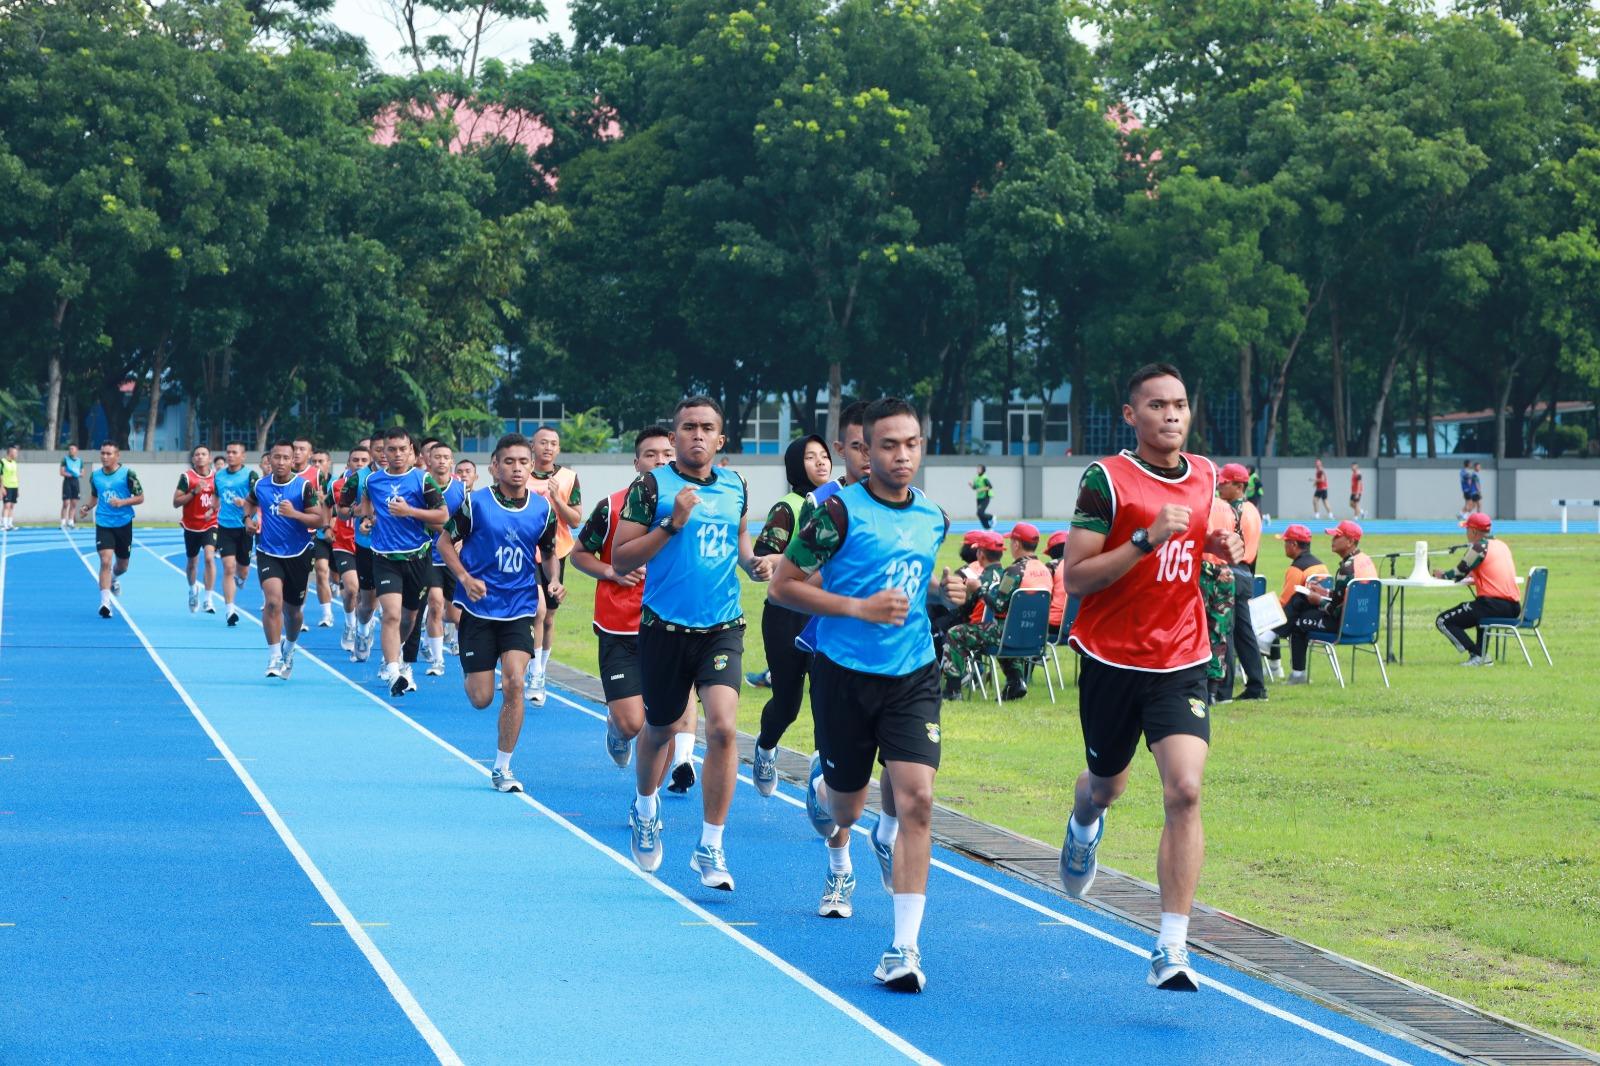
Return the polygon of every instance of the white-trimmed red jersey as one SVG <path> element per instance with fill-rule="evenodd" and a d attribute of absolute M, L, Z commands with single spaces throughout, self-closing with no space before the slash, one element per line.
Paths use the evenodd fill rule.
<path fill-rule="evenodd" d="M 183 529 L 193 532 L 203 532 L 217 527 L 218 523 L 214 472 L 201 475 L 191 468 L 184 471 L 185 491 L 195 493 L 181 510 L 180 524 Z"/>
<path fill-rule="evenodd" d="M 603 580 L 596 583 L 593 623 L 596 628 L 612 634 L 633 635 L 639 633 L 644 582 L 628 587 Z M 608 500 L 607 529 L 605 539 L 597 556 L 605 565 L 611 563 L 615 537 L 628 492 L 624 489 L 609 495 Z"/>

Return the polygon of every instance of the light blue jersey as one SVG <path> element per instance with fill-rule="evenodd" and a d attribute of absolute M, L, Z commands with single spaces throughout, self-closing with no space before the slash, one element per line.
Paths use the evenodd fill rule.
<path fill-rule="evenodd" d="M 926 600 L 938 550 L 949 527 L 944 512 L 915 487 L 906 506 L 894 506 L 873 496 L 862 482 L 837 493 L 847 515 L 843 541 L 821 567 L 824 590 L 853 598 L 866 598 L 886 588 L 900 588 L 909 600 L 909 612 L 902 626 L 891 626 L 838 616 L 818 617 L 817 651 L 839 665 L 861 672 L 887 676 L 903 676 L 929 665 L 935 658 Z"/>
<path fill-rule="evenodd" d="M 487 592 L 481 599 L 472 602 L 459 587 L 452 602 L 477 618 L 504 621 L 535 617 L 539 605 L 540 581 L 535 559 L 538 546 L 553 523 L 553 508 L 541 493 L 530 492 L 522 508 L 510 508 L 498 498 L 491 486 L 472 491 L 463 510 L 468 526 L 458 548 L 463 567 L 473 576 L 483 581 Z"/>
<path fill-rule="evenodd" d="M 215 490 L 218 502 L 218 524 L 220 528 L 238 529 L 244 526 L 243 502 L 250 496 L 254 482 L 259 478 L 259 472 L 248 466 L 242 464 L 237 471 L 230 471 L 226 467 L 216 472 L 214 479 Z"/>
<path fill-rule="evenodd" d="M 311 548 L 315 536 L 314 531 L 295 519 L 280 516 L 277 512 L 278 503 L 286 498 L 297 511 L 306 511 L 305 496 L 310 483 L 298 475 L 293 475 L 287 484 L 277 484 L 272 476 L 258 480 L 251 491 L 258 510 L 260 525 L 256 545 L 259 553 L 284 558 L 298 557 Z"/>
<path fill-rule="evenodd" d="M 68 476 L 76 479 L 81 477 L 84 461 L 82 457 L 63 456 L 61 463 Z"/>
<path fill-rule="evenodd" d="M 724 626 L 742 619 L 741 592 L 738 574 L 739 531 L 747 503 L 747 488 L 742 478 L 730 470 L 715 467 L 710 485 L 685 479 L 671 463 L 643 476 L 654 477 L 658 494 L 652 529 L 671 516 L 676 496 L 684 487 L 693 487 L 701 497 L 683 529 L 669 539 L 647 566 L 649 576 L 644 586 L 643 606 L 666 623 L 696 629 L 710 629 Z"/>
<path fill-rule="evenodd" d="M 96 467 L 91 474 L 91 482 L 96 501 L 95 520 L 97 527 L 116 528 L 131 524 L 134 517 L 134 507 L 111 507 L 109 501 L 116 499 L 127 499 L 140 494 L 137 478 L 133 471 L 125 465 L 119 465 L 116 470 L 108 473 L 101 467 Z"/>

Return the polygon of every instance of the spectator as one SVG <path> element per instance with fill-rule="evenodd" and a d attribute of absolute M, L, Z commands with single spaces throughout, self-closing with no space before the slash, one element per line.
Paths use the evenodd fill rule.
<path fill-rule="evenodd" d="M 1238 463 L 1225 464 L 1219 474 L 1218 496 L 1231 510 L 1233 517 L 1232 527 L 1244 544 L 1244 559 L 1233 567 L 1234 581 L 1234 612 L 1228 641 L 1226 670 L 1220 687 L 1221 703 L 1236 698 L 1243 700 L 1263 700 L 1267 697 L 1260 651 L 1248 605 L 1253 595 L 1262 521 L 1259 509 L 1247 498 L 1250 482 L 1255 476 Z M 1236 697 L 1232 696 L 1236 671 L 1242 671 L 1246 679 L 1245 689 Z"/>
<path fill-rule="evenodd" d="M 1324 532 L 1331 537 L 1331 549 L 1341 560 L 1334 577 L 1331 591 L 1325 593 L 1319 584 L 1310 584 L 1305 595 L 1308 608 L 1295 616 L 1291 623 L 1291 661 L 1297 677 L 1305 671 L 1310 635 L 1314 632 L 1337 632 L 1349 584 L 1356 580 L 1378 578 L 1376 566 L 1360 547 L 1363 528 L 1352 520 L 1346 520 Z M 1290 683 L 1303 683 L 1291 679 Z"/>
<path fill-rule="evenodd" d="M 1442 612 L 1436 617 L 1436 625 L 1457 650 L 1469 655 L 1463 666 L 1484 666 L 1494 664 L 1483 655 L 1481 621 L 1487 618 L 1516 618 L 1520 613 L 1521 607 L 1514 560 L 1509 546 L 1492 535 L 1492 521 L 1488 515 L 1478 511 L 1471 514 L 1462 522 L 1469 545 L 1463 557 L 1450 571 L 1434 570 L 1434 577 L 1474 583 L 1476 594 L 1473 599 Z"/>
<path fill-rule="evenodd" d="M 946 699 L 959 696 L 973 656 L 997 641 L 1000 634 L 999 622 L 994 616 L 993 590 L 999 585 L 1004 570 L 1001 563 L 1005 553 L 1004 539 L 992 531 L 975 531 L 972 535 L 975 561 L 972 565 L 979 569 L 976 600 L 981 601 L 974 609 L 969 621 L 951 627 L 946 634 L 943 667 Z"/>
<path fill-rule="evenodd" d="M 1064 553 L 1068 534 L 1066 530 L 1058 530 L 1050 535 L 1046 548 L 1047 565 L 1052 573 L 1053 581 L 1051 605 L 1049 619 L 1049 636 L 1052 641 L 1057 641 L 1065 615 L 1067 596 L 1065 585 L 1065 560 Z"/>
<path fill-rule="evenodd" d="M 1315 579 L 1328 580 L 1329 572 L 1325 564 L 1310 552 L 1312 533 L 1306 525 L 1296 523 L 1290 526 L 1281 534 L 1275 535 L 1284 543 L 1284 553 L 1290 560 L 1278 598 L 1286 616 L 1286 622 L 1274 631 L 1277 638 L 1272 645 L 1270 657 L 1276 675 L 1282 678 L 1280 639 L 1289 637 L 1294 630 L 1297 617 L 1314 609 L 1306 593 L 1299 590 L 1308 587 Z M 1291 657 L 1292 673 L 1288 679 L 1289 684 L 1306 684 L 1306 664 L 1303 656 L 1297 661 Z"/>

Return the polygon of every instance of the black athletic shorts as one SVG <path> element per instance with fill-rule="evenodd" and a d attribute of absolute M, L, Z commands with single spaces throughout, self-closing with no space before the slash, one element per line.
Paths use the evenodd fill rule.
<path fill-rule="evenodd" d="M 313 542 L 313 551 L 315 559 L 323 561 L 332 562 L 332 547 L 331 542 L 317 537 Z"/>
<path fill-rule="evenodd" d="M 552 612 L 559 609 L 560 605 L 550 594 L 548 584 L 543 578 L 543 572 L 541 568 L 541 575 L 540 588 L 542 601 L 547 611 Z M 566 559 L 557 559 L 556 573 L 557 579 L 564 583 L 566 564 Z"/>
<path fill-rule="evenodd" d="M 376 589 L 375 576 L 373 566 L 375 554 L 370 547 L 357 544 L 355 558 L 359 589 L 370 591 Z"/>
<path fill-rule="evenodd" d="M 822 758 L 823 776 L 830 789 L 851 793 L 867 786 L 874 762 L 900 761 L 938 768 L 940 761 L 940 670 L 936 660 L 907 675 L 890 676 L 865 673 L 846 668 L 818 653 L 812 658 L 811 679 L 816 744 Z"/>
<path fill-rule="evenodd" d="M 64 477 L 62 480 L 62 500 L 79 500 L 81 489 L 79 478 L 73 477 Z"/>
<path fill-rule="evenodd" d="M 609 702 L 640 696 L 642 691 L 639 661 L 639 638 L 637 634 L 620 634 L 598 631 L 599 649 L 599 668 L 605 700 Z"/>
<path fill-rule="evenodd" d="M 347 573 L 358 570 L 358 562 L 356 554 L 340 549 L 332 549 L 331 565 L 334 569 L 335 574 L 341 578 Z"/>
<path fill-rule="evenodd" d="M 507 652 L 518 651 L 531 655 L 535 646 L 534 635 L 535 617 L 526 617 L 510 620 L 495 620 L 482 618 L 463 608 L 458 626 L 458 637 L 462 670 L 467 674 L 491 671 L 498 665 L 501 655 Z"/>
<path fill-rule="evenodd" d="M 205 547 L 209 546 L 213 548 L 217 547 L 217 530 L 214 526 L 211 530 L 193 531 L 186 528 L 182 530 L 186 557 L 192 559 L 200 555 Z"/>
<path fill-rule="evenodd" d="M 7 504 L 16 504 L 18 501 L 19 488 L 7 487 L 3 493 L 3 502 Z"/>
<path fill-rule="evenodd" d="M 1202 664 L 1166 674 L 1111 666 L 1083 654 L 1079 682 L 1080 721 L 1085 743 L 1088 769 L 1098 777 L 1114 777 L 1130 766 L 1142 733 L 1148 746 L 1175 734 L 1193 735 L 1209 743 L 1210 727 L 1206 665 Z"/>
<path fill-rule="evenodd" d="M 445 564 L 434 564 L 430 562 L 429 579 L 429 587 L 442 590 L 445 603 L 450 604 L 456 591 L 457 583 L 454 575 Z"/>
<path fill-rule="evenodd" d="M 95 528 L 95 543 L 97 551 L 112 550 L 116 558 L 127 560 L 131 555 L 133 532 L 132 522 L 121 526 L 105 527 L 97 524 Z"/>
<path fill-rule="evenodd" d="M 375 553 L 372 566 L 378 596 L 398 593 L 401 597 L 402 608 L 406 610 L 416 610 L 424 603 L 428 589 L 431 566 L 431 559 L 425 555 L 414 558 L 399 560 L 391 559 Z"/>
<path fill-rule="evenodd" d="M 270 579 L 279 579 L 282 584 L 282 593 L 285 604 L 301 606 L 305 603 L 309 581 L 313 568 L 313 552 L 309 550 L 293 557 L 280 557 L 261 552 L 257 553 L 257 574 L 262 587 Z"/>
<path fill-rule="evenodd" d="M 642 678 L 641 691 L 644 699 L 647 723 L 658 728 L 670 727 L 682 717 L 691 694 L 697 688 L 712 685 L 724 685 L 739 691 L 742 675 L 743 625 L 709 632 L 670 630 L 663 623 L 643 626 L 638 639 L 638 667 Z"/>
<path fill-rule="evenodd" d="M 250 566 L 253 541 L 253 536 L 245 527 L 223 527 L 219 526 L 216 531 L 216 542 L 219 555 L 224 558 L 231 557 L 236 560 L 238 567 L 243 568 Z"/>
<path fill-rule="evenodd" d="M 1328 490 L 1324 489 L 1319 489 L 1314 491 L 1314 499 L 1326 500 L 1328 497 Z"/>

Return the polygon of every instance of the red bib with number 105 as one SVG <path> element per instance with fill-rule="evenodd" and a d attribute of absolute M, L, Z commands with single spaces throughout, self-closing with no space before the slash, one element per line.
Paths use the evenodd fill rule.
<path fill-rule="evenodd" d="M 1204 605 L 1199 586 L 1200 566 L 1216 484 L 1216 469 L 1206 457 L 1184 453 L 1189 467 L 1183 479 L 1172 481 L 1157 477 L 1124 453 L 1098 461 L 1108 478 L 1113 498 L 1113 521 L 1103 549 L 1108 552 L 1128 542 L 1135 530 L 1151 526 L 1162 508 L 1172 503 L 1190 508 L 1190 525 L 1167 540 L 1109 587 L 1084 596 L 1068 642 L 1080 651 L 1106 664 L 1151 672 L 1171 672 L 1206 663 L 1210 656 Z"/>

